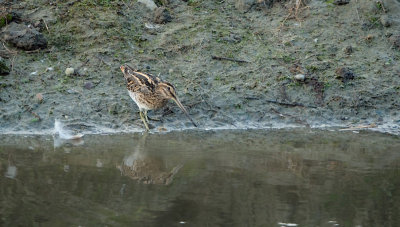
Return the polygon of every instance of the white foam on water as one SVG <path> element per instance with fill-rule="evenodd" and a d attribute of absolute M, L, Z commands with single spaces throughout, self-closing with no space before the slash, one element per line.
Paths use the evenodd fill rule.
<path fill-rule="evenodd" d="M 38 130 L 34 129 L 30 130 L 22 130 L 18 131 L 8 130 L 0 131 L 0 134 L 19 135 L 53 135 L 63 140 L 73 140 L 82 138 L 84 135 L 113 134 L 138 133 L 145 132 L 144 128 L 137 126 L 123 126 L 117 129 L 110 128 L 99 125 L 91 125 L 90 130 L 83 130 L 80 134 L 75 134 L 66 128 L 62 122 L 58 120 L 55 120 L 54 127 L 53 129 Z M 268 130 L 306 128 L 306 126 L 297 124 L 273 123 L 267 125 L 254 122 L 236 122 L 233 124 L 227 124 L 219 126 L 204 125 L 199 127 L 192 127 L 194 126 L 180 128 L 175 125 L 164 124 L 162 127 L 158 127 L 151 129 L 149 133 L 153 134 L 160 133 L 178 132 L 189 131 L 208 131 L 231 130 Z M 400 135 L 400 125 L 396 122 L 390 122 L 386 123 L 380 124 L 373 128 L 362 128 L 359 130 L 365 130 L 396 135 Z M 310 129 L 318 129 L 332 131 L 338 131 L 341 129 L 345 129 L 351 127 L 347 124 L 342 124 L 310 123 Z"/>
<path fill-rule="evenodd" d="M 79 139 L 83 137 L 83 134 L 78 134 L 74 135 L 68 130 L 66 130 L 64 126 L 59 120 L 55 120 L 54 129 L 54 135 L 57 135 L 62 139 L 68 140 Z"/>

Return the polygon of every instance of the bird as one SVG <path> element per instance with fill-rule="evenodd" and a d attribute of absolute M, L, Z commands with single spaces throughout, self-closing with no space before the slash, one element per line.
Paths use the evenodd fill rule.
<path fill-rule="evenodd" d="M 144 124 L 147 131 L 149 131 L 147 112 L 149 110 L 159 109 L 163 107 L 167 104 L 169 100 L 173 100 L 178 106 L 185 114 L 195 127 L 197 127 L 197 125 L 189 115 L 187 111 L 178 98 L 176 92 L 175 87 L 170 83 L 164 81 L 157 77 L 147 73 L 140 72 L 127 65 L 121 65 L 120 68 L 124 76 L 126 84 L 127 89 L 130 97 L 135 102 L 139 109 L 140 117 Z"/>

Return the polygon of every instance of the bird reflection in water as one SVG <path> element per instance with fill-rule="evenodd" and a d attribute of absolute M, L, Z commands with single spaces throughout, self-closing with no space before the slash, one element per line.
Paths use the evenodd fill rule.
<path fill-rule="evenodd" d="M 8 159 L 8 163 L 7 170 L 5 174 L 5 176 L 6 178 L 15 179 L 17 175 L 17 168 L 15 164 L 14 159 L 12 155 L 13 154 L 9 154 Z"/>
<path fill-rule="evenodd" d="M 146 152 L 145 147 L 147 133 L 142 136 L 142 137 L 132 153 L 124 157 L 121 165 L 117 165 L 117 168 L 121 171 L 121 175 L 130 177 L 132 179 L 144 184 L 169 185 L 173 180 L 174 176 L 178 173 L 179 169 L 184 165 L 180 164 L 170 170 L 168 170 L 164 160 L 160 157 L 153 156 Z"/>

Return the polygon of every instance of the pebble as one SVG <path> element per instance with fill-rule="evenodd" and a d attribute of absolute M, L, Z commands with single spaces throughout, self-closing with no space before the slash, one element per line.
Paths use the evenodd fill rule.
<path fill-rule="evenodd" d="M 154 2 L 155 1 L 149 0 L 138 0 L 138 2 L 143 4 L 147 6 L 146 7 L 150 9 L 150 10 L 154 10 L 158 7 L 157 6 Z"/>
<path fill-rule="evenodd" d="M 84 84 L 84 88 L 89 89 L 89 90 L 93 88 L 94 86 L 92 82 L 87 82 Z"/>
<path fill-rule="evenodd" d="M 35 96 L 35 99 L 40 103 L 44 102 L 43 101 L 43 95 L 41 93 L 37 93 Z"/>
<path fill-rule="evenodd" d="M 303 74 L 298 74 L 293 77 L 298 81 L 304 81 L 305 79 L 305 75 Z"/>
<path fill-rule="evenodd" d="M 355 76 L 351 69 L 350 69 L 346 67 L 340 67 L 335 70 L 336 75 L 336 79 L 340 79 L 342 82 L 346 82 L 355 78 Z"/>
<path fill-rule="evenodd" d="M 65 73 L 67 76 L 74 74 L 74 70 L 75 72 L 74 68 L 66 68 Z"/>
<path fill-rule="evenodd" d="M 351 45 L 347 46 L 344 50 L 344 51 L 347 55 L 351 55 L 349 54 L 353 53 L 353 47 Z"/>
<path fill-rule="evenodd" d="M 153 19 L 155 23 L 160 24 L 164 24 L 172 21 L 172 18 L 170 14 L 169 10 L 164 7 L 159 7 L 159 8 L 155 10 Z"/>

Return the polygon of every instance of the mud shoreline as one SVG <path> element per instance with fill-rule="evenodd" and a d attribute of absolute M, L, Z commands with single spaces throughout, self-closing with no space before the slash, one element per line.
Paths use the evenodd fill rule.
<path fill-rule="evenodd" d="M 362 126 L 374 124 L 382 131 L 396 134 L 400 133 L 400 52 L 396 39 L 400 30 L 400 3 L 395 0 L 380 1 L 382 5 L 367 1 L 352 1 L 345 5 L 336 5 L 329 1 L 312 0 L 295 12 L 291 1 L 260 4 L 250 1 L 180 1 L 176 0 L 156 2 L 159 8 L 164 7 L 170 15 L 170 22 L 138 2 L 85 0 L 50 3 L 46 1 L 27 1 L 15 4 L 6 0 L 4 12 L 12 12 L 19 17 L 13 22 L 33 27 L 47 39 L 47 47 L 33 51 L 22 50 L 8 41 L 0 46 L 0 55 L 11 72 L 0 77 L 0 133 L 39 132 L 50 132 L 54 127 L 54 120 L 58 119 L 74 130 L 86 132 L 132 132 L 144 130 L 135 105 L 129 98 L 119 66 L 126 63 L 139 69 L 154 74 L 175 85 L 179 97 L 202 130 L 225 128 L 234 129 L 257 128 L 338 126 L 343 127 Z M 191 124 L 174 104 L 170 103 L 167 108 L 149 114 L 163 120 L 152 124 L 155 132 L 191 129 Z M 77 71 L 67 76 L 65 70 L 71 67 Z M 5 34 L 8 24 L 2 28 L 1 38 Z M 240 62 L 225 59 L 236 59 Z"/>

